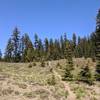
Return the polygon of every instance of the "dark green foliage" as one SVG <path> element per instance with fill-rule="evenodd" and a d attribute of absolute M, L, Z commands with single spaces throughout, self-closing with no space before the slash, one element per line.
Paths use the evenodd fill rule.
<path fill-rule="evenodd" d="M 72 45 L 73 57 L 77 57 L 76 54 L 76 50 L 75 52 L 76 48 L 77 43 L 76 45 L 77 41 L 76 43 L 77 38 L 75 33 L 73 33 L 73 37 L 71 38 L 73 38 Z"/>
<path fill-rule="evenodd" d="M 11 39 L 11 37 L 8 41 L 6 48 L 5 55 L 4 59 L 5 57 L 5 61 L 10 62 L 14 61 L 13 60 L 13 44 Z"/>
<path fill-rule="evenodd" d="M 12 35 L 12 39 L 13 49 L 13 58 L 14 62 L 19 62 L 21 57 L 20 56 L 20 35 L 19 37 L 20 32 L 19 32 L 18 28 L 15 28 Z"/>
<path fill-rule="evenodd" d="M 67 61 L 67 67 L 68 65 L 70 70 L 71 70 L 75 69 L 73 68 L 73 64 L 72 55 L 71 46 L 69 42 L 66 42 L 66 51 L 65 49 L 66 55 L 65 53 Z"/>
<path fill-rule="evenodd" d="M 37 34 L 35 32 L 34 38 L 35 42 L 34 40 L 34 46 L 35 52 L 34 57 L 35 55 L 35 60 L 37 60 L 38 62 L 39 58 L 39 39 Z"/>
<path fill-rule="evenodd" d="M 50 39 L 49 43 L 50 41 L 49 46 L 49 58 L 50 60 L 54 59 L 54 44 L 53 39 Z"/>
<path fill-rule="evenodd" d="M 65 48 L 63 36 L 61 36 L 60 39 L 60 46 L 61 44 L 60 48 L 61 50 L 60 55 L 61 53 L 61 58 L 64 58 L 64 49 L 65 51 L 64 47 Z"/>
<path fill-rule="evenodd" d="M 96 56 L 95 52 L 96 48 L 95 43 L 96 45 L 95 41 L 96 43 L 95 39 L 96 41 L 96 36 L 94 32 L 90 35 L 90 45 L 91 49 L 90 47 L 91 51 L 90 49 L 91 54 L 90 56 L 94 62 L 95 60 L 95 56 Z"/>
<path fill-rule="evenodd" d="M 76 35 L 77 34 L 73 33 L 73 38 L 74 50 L 76 46 L 76 41 L 77 37 L 76 39 Z"/>
<path fill-rule="evenodd" d="M 42 42 L 41 38 L 40 40 L 39 38 L 38 45 L 38 56 L 39 60 L 44 59 L 43 56 L 44 58 L 44 48 Z"/>
<path fill-rule="evenodd" d="M 97 16 L 97 21 L 96 25 L 97 23 L 96 30 L 96 38 L 95 42 L 96 46 L 96 58 L 97 62 L 96 69 L 96 80 L 100 81 L 100 9 Z"/>
<path fill-rule="evenodd" d="M 72 80 L 73 76 L 71 72 L 74 68 L 73 65 L 72 55 L 70 43 L 67 41 L 66 44 L 65 57 L 67 61 L 66 64 L 65 72 L 63 78 L 63 80 Z"/>
<path fill-rule="evenodd" d="M 26 50 L 25 61 L 28 62 L 32 62 L 34 57 L 33 53 L 34 54 L 33 46 L 31 49 L 31 47 Z"/>
<path fill-rule="evenodd" d="M 62 80 L 67 81 L 65 80 L 70 80 L 71 81 L 73 77 L 72 73 L 70 72 L 72 71 L 70 67 L 70 64 L 66 64 L 66 66 Z"/>
<path fill-rule="evenodd" d="M 20 53 L 21 55 L 20 48 L 20 39 L 19 32 L 17 28 L 15 28 L 13 32 L 12 36 L 8 41 L 8 43 L 6 49 L 5 56 L 5 60 L 11 62 L 19 62 L 21 60 L 21 56 Z"/>
<path fill-rule="evenodd" d="M 92 85 L 93 84 L 92 75 L 88 66 L 89 65 L 86 66 L 81 68 L 81 70 L 79 74 L 79 81 L 80 81 L 90 84 L 88 85 Z"/>
<path fill-rule="evenodd" d="M 47 61 L 49 58 L 49 42 L 47 38 L 45 38 L 44 42 L 44 46 L 45 58 Z"/>
<path fill-rule="evenodd" d="M 22 49 L 22 55 L 21 60 L 27 62 L 32 62 L 34 57 L 33 53 L 34 55 L 34 50 L 33 45 L 27 33 L 23 35 L 22 38 L 21 42 L 22 46 L 22 47 L 21 51 Z"/>

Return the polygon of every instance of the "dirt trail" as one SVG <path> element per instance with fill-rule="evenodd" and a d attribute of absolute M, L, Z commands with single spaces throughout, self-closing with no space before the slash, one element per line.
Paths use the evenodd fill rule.
<path fill-rule="evenodd" d="M 76 100 L 76 95 L 72 92 L 70 88 L 69 83 L 68 83 L 64 81 L 62 81 L 62 79 L 61 75 L 60 75 L 55 71 L 52 72 L 56 75 L 55 76 L 59 77 L 60 81 L 64 86 L 66 91 L 68 91 L 69 95 L 68 94 L 67 100 Z"/>

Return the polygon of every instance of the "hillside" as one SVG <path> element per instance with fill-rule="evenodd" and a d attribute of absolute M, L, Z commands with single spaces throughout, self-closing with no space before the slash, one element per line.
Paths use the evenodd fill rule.
<path fill-rule="evenodd" d="M 66 60 L 55 60 L 57 61 L 53 61 L 45 62 L 45 66 L 41 66 L 41 63 L 39 62 L 25 63 L 10 63 L 0 62 L 0 100 L 100 100 L 100 83 L 96 82 L 95 81 L 93 85 L 89 85 L 85 83 L 76 81 L 62 81 L 63 70 L 66 64 Z M 78 72 L 79 72 L 81 67 L 86 65 L 88 63 L 89 66 L 92 72 L 95 70 L 95 64 L 91 59 L 77 58 L 78 59 L 73 59 L 74 65 L 75 70 L 74 68 L 73 74 L 77 77 Z"/>

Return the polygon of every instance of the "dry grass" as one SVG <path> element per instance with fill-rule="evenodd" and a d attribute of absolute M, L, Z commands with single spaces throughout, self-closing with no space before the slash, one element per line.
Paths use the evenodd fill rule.
<path fill-rule="evenodd" d="M 0 100 L 67 100 L 67 98 L 71 98 L 70 95 L 71 97 L 69 90 L 66 90 L 63 83 L 62 84 L 58 76 L 54 74 L 53 71 L 57 72 L 59 76 L 63 75 L 63 71 L 66 65 L 66 60 L 59 60 L 55 61 L 52 61 L 50 66 L 47 61 L 46 63 L 45 61 L 45 67 L 41 67 L 41 63 L 37 62 L 29 63 L 6 63 L 0 62 Z M 76 100 L 100 100 L 100 83 L 94 83 L 96 84 L 92 86 L 88 86 L 87 84 L 75 82 L 67 82 L 65 83 L 69 83 L 69 87 L 72 92 L 76 95 Z M 72 73 L 77 77 L 78 71 L 79 73 L 81 67 L 86 65 L 88 63 L 92 72 L 94 72 L 95 67 L 95 63 L 93 63 L 91 59 L 84 60 L 86 59 L 83 58 L 81 59 L 74 59 L 74 65 L 75 69 Z M 54 82 L 54 84 L 48 84 L 48 79 L 51 83 Z M 54 75 L 52 78 L 53 73 Z M 52 68 L 52 72 L 51 70 Z"/>

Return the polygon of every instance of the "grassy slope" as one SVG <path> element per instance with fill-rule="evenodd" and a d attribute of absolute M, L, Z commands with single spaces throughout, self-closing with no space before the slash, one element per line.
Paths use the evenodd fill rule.
<path fill-rule="evenodd" d="M 40 63 L 36 63 L 36 67 L 33 62 L 32 64 L 31 62 L 32 68 L 28 68 L 31 67 L 29 63 L 4 63 L 0 63 L 0 100 L 73 100 L 100 100 L 100 83 L 96 83 L 95 85 L 91 86 L 89 86 L 86 84 L 74 82 L 63 82 L 61 79 L 61 75 L 63 75 L 63 68 L 65 67 L 66 61 L 65 60 L 61 60 L 57 61 L 54 61 L 50 62 L 49 67 L 46 61 L 45 67 L 41 67 Z M 80 66 L 81 67 L 88 63 L 90 67 L 91 71 L 94 71 L 95 62 L 94 64 L 91 60 L 91 59 L 84 60 L 83 58 L 81 59 L 74 59 L 74 65 L 75 69 L 73 72 L 73 74 L 77 76 L 77 74 L 80 70 Z M 53 68 L 53 71 L 55 78 L 56 85 L 52 85 L 48 84 L 48 80 L 50 80 L 52 76 L 51 67 Z"/>

